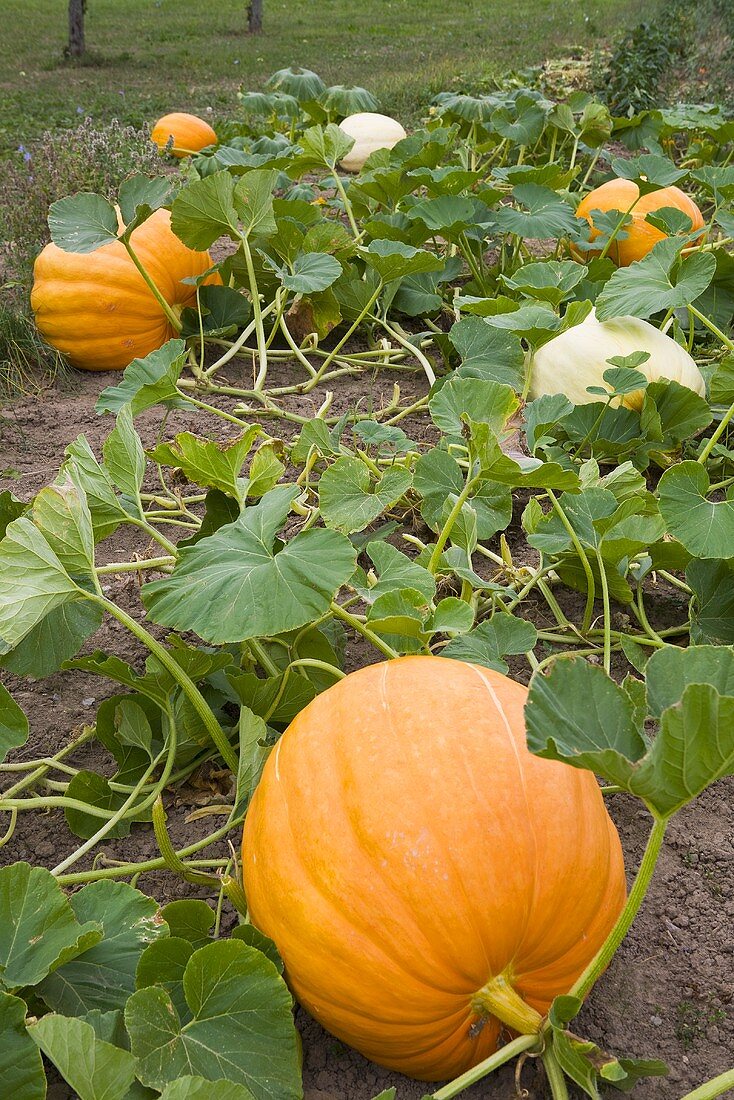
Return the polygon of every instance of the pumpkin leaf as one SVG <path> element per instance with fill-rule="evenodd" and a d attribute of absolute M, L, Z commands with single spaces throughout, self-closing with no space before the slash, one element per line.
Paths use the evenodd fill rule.
<path fill-rule="evenodd" d="M 0 992 L 0 1077 L 7 1095 L 15 1100 L 46 1100 L 46 1079 L 40 1053 L 37 1046 L 28 1034 L 25 1022 L 28 1010 L 24 1001 L 5 992 Z"/>
<path fill-rule="evenodd" d="M 168 409 L 178 408 L 193 409 L 192 404 L 176 389 L 176 383 L 185 365 L 187 354 L 185 343 L 180 339 L 173 339 L 143 358 L 135 358 L 126 369 L 121 382 L 102 391 L 95 406 L 95 412 L 117 414 L 124 405 L 130 404 L 134 416 L 147 408 L 160 404 Z"/>
<path fill-rule="evenodd" d="M 145 585 L 142 591 L 144 603 L 153 621 L 178 629 L 193 630 L 208 643 L 239 641 L 252 637 L 269 637 L 303 625 L 324 613 L 337 590 L 351 576 L 355 565 L 355 551 L 345 536 L 334 531 L 313 528 L 296 536 L 281 549 L 275 547 L 276 533 L 284 523 L 297 489 L 287 485 L 270 490 L 257 505 L 245 508 L 235 522 L 220 528 L 215 534 L 181 550 L 179 561 L 171 576 Z"/>
<path fill-rule="evenodd" d="M 22 746 L 27 740 L 29 732 L 29 725 L 27 717 L 21 708 L 14 700 L 6 688 L 0 683 L 0 763 L 6 758 L 8 752 L 15 748 Z"/>
<path fill-rule="evenodd" d="M 69 903 L 77 920 L 103 929 L 103 939 L 66 964 L 57 968 L 39 985 L 38 993 L 53 1011 L 75 1016 L 80 1016 L 95 1009 L 105 1012 L 123 1008 L 128 996 L 135 990 L 135 974 L 139 958 L 148 944 L 168 935 L 168 927 L 161 918 L 157 902 L 125 883 L 102 880 L 89 884 L 70 897 Z"/>
<path fill-rule="evenodd" d="M 440 257 L 428 251 L 395 241 L 381 239 L 372 241 L 366 249 L 361 249 L 360 254 L 364 260 L 377 274 L 383 283 L 388 283 L 411 274 L 435 270 L 441 267 L 443 262 Z"/>
<path fill-rule="evenodd" d="M 30 676 L 36 679 L 41 679 L 61 669 L 65 662 L 74 657 L 87 639 L 96 632 L 103 620 L 103 613 L 100 607 L 81 597 L 64 604 L 49 612 L 24 638 L 15 648 L 0 658 L 0 666 L 19 676 Z"/>
<path fill-rule="evenodd" d="M 717 502 L 706 499 L 710 488 L 710 480 L 706 467 L 692 460 L 676 464 L 664 473 L 659 484 L 660 510 L 669 533 L 678 539 L 694 557 L 705 559 L 712 558 L 726 558 L 732 555 L 734 548 L 734 502 L 727 493 L 727 499 Z"/>
<path fill-rule="evenodd" d="M 697 252 L 685 258 L 680 255 L 684 243 L 674 238 L 667 238 L 658 242 L 646 257 L 627 267 L 621 267 L 614 272 L 597 299 L 595 309 L 600 322 L 619 315 L 647 318 L 660 311 L 681 308 L 693 303 L 710 285 L 716 270 L 716 258 L 710 253 Z"/>
<path fill-rule="evenodd" d="M 234 205 L 243 223 L 243 232 L 247 235 L 265 236 L 276 231 L 276 224 L 273 208 L 273 190 L 276 184 L 278 173 L 271 169 L 256 169 L 239 178 L 234 188 L 233 195 Z"/>
<path fill-rule="evenodd" d="M 161 443 L 148 455 L 154 462 L 181 470 L 187 479 L 201 486 L 218 490 L 243 503 L 247 492 L 247 481 L 239 476 L 245 461 L 261 431 L 257 424 L 246 429 L 237 439 L 220 443 L 216 441 L 197 436 L 189 432 L 179 433 L 172 442 Z"/>
<path fill-rule="evenodd" d="M 41 490 L 34 499 L 32 511 L 33 521 L 38 531 L 42 534 L 64 568 L 73 577 L 77 577 L 88 583 L 94 568 L 94 543 L 92 521 L 85 495 L 74 482 L 69 469 L 62 469 L 54 484 Z"/>
<path fill-rule="evenodd" d="M 49 1013 L 27 1029 L 28 1033 L 45 1055 L 56 1067 L 80 1100 L 114 1100 L 125 1095 L 135 1079 L 136 1059 L 130 1052 L 98 1039 L 90 1024 L 82 1020 Z"/>
<path fill-rule="evenodd" d="M 502 232 L 511 233 L 525 239 L 537 239 L 561 237 L 573 231 L 577 225 L 577 220 L 571 207 L 554 191 L 549 188 L 533 183 L 517 185 L 513 190 L 513 199 L 526 207 L 526 211 L 506 206 L 492 212 L 492 219 Z"/>
<path fill-rule="evenodd" d="M 460 637 L 453 639 L 441 650 L 440 656 L 482 665 L 505 674 L 509 671 L 509 666 L 503 658 L 508 655 L 518 655 L 532 650 L 537 642 L 537 630 L 530 622 L 507 613 L 496 613 L 493 618 Z"/>
<path fill-rule="evenodd" d="M 88 254 L 102 246 L 116 240 L 118 235 L 118 222 L 116 210 L 112 204 L 100 195 L 88 192 L 81 192 L 60 199 L 52 203 L 49 208 L 48 221 L 49 229 L 53 243 L 64 251 L 74 253 Z"/>
<path fill-rule="evenodd" d="M 734 563 L 733 559 L 725 560 L 700 559 L 691 561 L 686 570 L 686 579 L 694 594 L 691 607 L 691 641 L 697 643 L 711 642 L 720 645 L 734 645 Z"/>
<path fill-rule="evenodd" d="M 462 377 L 475 377 L 509 386 L 518 391 L 523 389 L 524 353 L 520 339 L 513 333 L 499 330 L 488 325 L 480 317 L 466 317 L 454 324 L 449 333 L 449 340 L 460 356 L 461 364 L 457 372 Z"/>
<path fill-rule="evenodd" d="M 572 260 L 565 261 L 547 261 L 527 264 L 520 268 L 511 276 L 500 275 L 502 281 L 509 289 L 517 291 L 525 297 L 544 302 L 556 307 L 571 296 L 575 287 L 584 279 L 588 272 L 588 268 Z"/>
<path fill-rule="evenodd" d="M 511 387 L 495 382 L 472 378 L 459 378 L 452 376 L 429 398 L 429 410 L 434 423 L 449 436 L 461 438 L 466 419 L 488 425 L 495 434 L 499 433 L 516 410 L 519 403 Z"/>
<path fill-rule="evenodd" d="M 160 914 L 162 919 L 168 926 L 171 938 L 186 939 L 195 949 L 211 942 L 211 932 L 216 919 L 215 914 L 211 908 L 205 901 L 198 899 L 186 899 L 170 902 L 161 909 Z"/>
<path fill-rule="evenodd" d="M 67 574 L 61 562 L 43 536 L 29 519 L 22 517 L 8 525 L 4 539 L 0 543 L 0 654 L 6 653 L 25 638 L 42 620 L 52 610 L 79 598 L 80 591 Z"/>
<path fill-rule="evenodd" d="M 254 948 L 236 940 L 214 942 L 193 952 L 185 968 L 181 983 L 187 1012 L 179 1017 L 167 991 L 157 985 L 141 989 L 130 997 L 124 1013 L 133 1053 L 139 1060 L 138 1078 L 148 1087 L 162 1089 L 183 1074 L 201 1075 L 209 1081 L 224 1079 L 246 1086 L 258 1100 L 300 1100 L 301 1092 L 298 1047 L 292 1016 L 292 999 L 274 964 Z"/>
<path fill-rule="evenodd" d="M 141 511 L 139 493 L 146 467 L 145 456 L 140 438 L 134 428 L 132 408 L 129 404 L 121 405 L 116 417 L 115 427 L 103 444 L 104 465 L 114 485 L 125 495 L 136 502 Z"/>
<path fill-rule="evenodd" d="M 305 171 L 315 168 L 326 168 L 334 171 L 337 165 L 353 147 L 355 140 L 333 122 L 324 127 L 315 126 L 307 129 L 299 139 L 301 153 L 295 157 L 288 171 L 297 171 L 299 176 Z"/>
<path fill-rule="evenodd" d="M 253 1094 L 245 1085 L 222 1079 L 213 1081 L 197 1076 L 183 1076 L 168 1084 L 161 1094 L 160 1100 L 212 1100 L 212 1096 L 219 1100 L 254 1100 Z"/>
<path fill-rule="evenodd" d="M 200 335 L 200 325 L 207 337 L 225 337 L 231 335 L 244 328 L 248 323 L 252 314 L 251 304 L 239 290 L 230 286 L 208 285 L 200 285 L 198 292 L 198 309 L 188 307 L 182 311 L 181 320 L 183 326 L 181 336 L 187 337 Z"/>
<path fill-rule="evenodd" d="M 97 944 L 103 937 L 102 925 L 96 921 L 80 924 L 68 900 L 52 875 L 45 869 L 20 862 L 0 869 L 0 982 L 7 989 L 37 984 L 55 969 Z"/>
<path fill-rule="evenodd" d="M 326 469 L 322 475 L 319 485 L 321 512 L 327 524 L 347 533 L 362 530 L 408 491 L 412 480 L 410 471 L 396 466 L 387 469 L 374 484 L 369 470 L 362 460 L 356 457 L 342 456 Z"/>
<path fill-rule="evenodd" d="M 239 228 L 238 213 L 234 201 L 235 179 L 226 169 L 189 183 L 178 194 L 171 207 L 171 228 L 187 247 L 200 251 L 206 251 L 222 236 L 228 236 L 234 240 L 239 240 Z"/>
<path fill-rule="evenodd" d="M 172 197 L 173 191 L 170 178 L 166 176 L 154 177 L 146 177 L 140 173 L 127 178 L 120 186 L 118 194 L 118 203 L 122 220 L 126 228 L 120 239 L 129 239 L 133 231 L 146 220 L 157 210 L 167 204 Z"/>

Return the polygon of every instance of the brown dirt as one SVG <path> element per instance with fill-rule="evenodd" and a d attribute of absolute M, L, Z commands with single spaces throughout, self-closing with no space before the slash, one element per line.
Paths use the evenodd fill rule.
<path fill-rule="evenodd" d="M 647 1100 L 672 1100 L 734 1064 L 734 926 L 732 797 L 734 781 L 722 781 L 679 816 L 670 828 L 654 884 L 634 928 L 584 1010 L 576 1029 L 616 1053 L 664 1058 L 672 1068 L 668 1080 L 641 1083 L 634 1095 Z M 6 403 L 0 423 L 0 488 L 7 487 L 26 500 L 52 479 L 69 441 L 83 431 L 98 454 L 112 420 L 96 416 L 93 402 L 110 377 L 74 374 L 61 378 L 47 393 Z M 299 1010 L 298 1020 L 304 1039 L 305 1100 L 367 1100 L 394 1084 L 399 1100 L 420 1100 L 429 1088 L 372 1065 L 331 1037 Z M 30 717 L 31 741 L 14 759 L 56 751 L 72 731 L 92 719 L 96 704 L 115 689 L 105 682 L 80 672 L 61 672 L 41 682 L 20 682 L 5 673 L 2 678 Z M 0 851 L 0 864 L 25 859 L 51 867 L 77 846 L 59 814 L 24 814 L 11 844 Z M 618 795 L 610 798 L 610 810 L 619 828 L 630 874 L 639 860 L 650 822 L 633 799 Z M 215 828 L 212 817 L 186 824 L 185 818 L 202 795 L 191 784 L 172 795 L 167 806 L 171 836 L 178 847 Z M 336 388 L 333 410 L 336 414 L 360 399 L 366 412 L 390 397 L 393 376 L 371 385 L 363 379 L 348 380 Z M 224 439 L 238 430 L 205 414 L 176 413 L 168 419 L 165 435 L 188 429 Z M 158 853 L 149 827 L 134 826 L 131 837 L 103 845 L 106 854 L 144 860 Z M 90 648 L 106 648 L 139 665 L 140 649 L 117 623 L 106 622 L 90 643 Z M 163 873 L 144 876 L 140 886 L 163 902 L 184 896 L 207 896 L 200 890 Z M 468 1100 L 511 1100 L 515 1095 L 512 1070 L 505 1070 L 464 1094 Z M 108 577 L 112 595 L 133 613 L 140 612 L 135 579 Z M 528 1061 L 522 1075 L 523 1094 L 534 1100 L 549 1100 L 541 1073 Z M 147 446 L 154 441 L 160 425 L 159 412 L 152 410 L 138 418 L 137 426 Z M 107 560 L 120 560 L 134 545 L 124 533 L 103 544 Z M 351 641 L 347 667 L 357 667 L 375 656 L 357 641 Z M 92 744 L 74 759 L 89 766 L 104 767 L 104 751 Z M 404 398 L 424 391 L 423 379 L 397 374 Z M 681 621 L 671 592 L 660 591 L 659 612 Z M 291 407 L 316 412 L 322 395 L 290 400 Z M 521 559 L 524 550 L 516 518 L 507 536 Z M 72 1094 L 57 1078 L 48 1093 L 55 1100 L 67 1100 Z M 528 677 L 519 661 L 510 670 L 520 680 Z M 409 436 L 420 425 L 402 423 Z M 579 598 L 568 593 L 567 611 Z M 223 928 L 235 921 L 231 912 Z"/>

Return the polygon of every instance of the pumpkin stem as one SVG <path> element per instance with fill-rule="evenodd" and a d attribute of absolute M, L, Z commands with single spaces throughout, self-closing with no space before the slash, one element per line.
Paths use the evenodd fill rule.
<path fill-rule="evenodd" d="M 492 979 L 473 996 L 471 1004 L 473 1011 L 479 1016 L 492 1015 L 512 1030 L 524 1035 L 530 1035 L 538 1032 L 542 1023 L 542 1017 L 538 1012 L 524 1001 L 503 973 Z"/>

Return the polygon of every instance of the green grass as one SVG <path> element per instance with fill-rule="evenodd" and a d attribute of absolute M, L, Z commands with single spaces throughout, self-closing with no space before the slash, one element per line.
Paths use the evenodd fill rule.
<path fill-rule="evenodd" d="M 74 123 L 82 113 L 102 123 L 113 117 L 139 125 L 173 109 L 213 110 L 216 117 L 235 113 L 237 87 L 258 88 L 273 70 L 293 64 L 314 68 L 328 83 L 361 84 L 376 92 L 386 109 L 410 118 L 435 91 L 538 63 L 576 47 L 592 47 L 642 16 L 640 0 L 415 0 L 375 0 L 357 5 L 346 0 L 264 0 L 265 34 L 254 39 L 245 35 L 246 0 L 193 3 L 189 0 L 89 0 L 86 24 L 88 59 L 82 64 L 65 61 L 66 0 L 4 0 L 2 15 L 4 49 L 0 53 L 0 150 L 13 149 L 45 129 Z"/>

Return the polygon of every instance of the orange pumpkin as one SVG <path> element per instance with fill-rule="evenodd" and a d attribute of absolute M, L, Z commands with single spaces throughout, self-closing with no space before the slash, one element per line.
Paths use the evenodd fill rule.
<path fill-rule="evenodd" d="M 591 239 L 595 239 L 599 234 L 593 227 L 593 211 L 618 210 L 623 213 L 635 204 L 631 211 L 632 223 L 622 228 L 627 238 L 613 241 L 608 254 L 619 266 L 626 266 L 646 256 L 657 242 L 664 239 L 667 235 L 646 220 L 646 215 L 666 207 L 672 207 L 680 210 L 690 218 L 692 223 L 692 232 L 703 228 L 704 220 L 700 210 L 694 201 L 676 186 L 663 188 L 639 197 L 639 186 L 632 181 L 619 178 L 611 180 L 590 192 L 582 201 L 576 211 L 577 217 L 586 219 L 592 228 Z M 574 250 L 574 257 L 582 260 L 593 253 L 579 254 Z"/>
<path fill-rule="evenodd" d="M 292 722 L 268 760 L 246 819 L 242 849 L 244 885 L 253 923 L 276 943 L 296 997 L 327 1029 L 377 1063 L 426 1081 L 456 1076 L 496 1050 L 501 1028 L 497 1014 L 513 1029 L 533 1033 L 555 995 L 567 992 L 603 943 L 624 904 L 626 890 L 621 847 L 593 774 L 532 756 L 526 746 L 523 710 L 526 688 L 486 668 L 438 657 L 410 656 L 360 669 L 317 697 Z"/>
<path fill-rule="evenodd" d="M 164 116 L 157 121 L 151 130 L 151 140 L 163 150 L 171 138 L 173 138 L 173 146 L 170 151 L 174 156 L 181 158 L 218 142 L 217 134 L 206 121 L 192 114 L 174 112 Z"/>
<path fill-rule="evenodd" d="M 134 358 L 146 356 L 176 334 L 163 310 L 120 242 L 114 241 L 88 254 L 65 252 L 52 243 L 46 246 L 35 261 L 31 303 L 39 331 L 49 343 L 67 357 L 74 366 L 93 371 L 124 369 Z M 170 212 L 161 208 L 131 234 L 133 249 L 160 292 L 176 313 L 196 303 L 196 288 L 180 280 L 203 274 L 212 264 L 209 253 L 190 251 L 170 229 Z M 216 274 L 209 281 L 220 282 Z"/>

